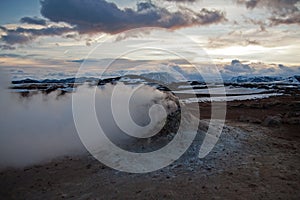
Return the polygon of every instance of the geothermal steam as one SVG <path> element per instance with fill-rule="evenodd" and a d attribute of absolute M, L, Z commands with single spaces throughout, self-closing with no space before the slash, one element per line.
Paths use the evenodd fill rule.
<path fill-rule="evenodd" d="M 72 116 L 72 97 L 70 93 L 63 96 L 57 96 L 56 92 L 45 95 L 40 93 L 26 98 L 22 97 L 19 94 L 13 93 L 7 89 L 7 84 L 1 76 L 0 78 L 1 82 L 0 97 L 0 108 L 2 113 L 0 120 L 0 167 L 22 167 L 48 161 L 55 158 L 70 155 L 79 155 L 87 152 L 79 139 Z M 175 103 L 166 99 L 166 94 L 157 90 L 147 86 L 141 87 L 136 91 L 135 87 L 118 84 L 119 90 L 115 97 L 114 102 L 117 105 L 129 106 L 131 118 L 135 121 L 138 126 L 147 126 L 155 117 L 157 122 L 163 122 L 165 115 L 177 108 Z M 127 139 L 122 130 L 131 128 L 127 127 L 120 128 L 118 125 L 126 125 L 128 121 L 127 115 L 119 115 L 120 124 L 114 123 L 114 116 L 111 111 L 110 100 L 115 85 L 107 85 L 102 88 L 97 88 L 96 97 L 95 95 L 97 115 L 99 119 L 99 123 L 104 126 L 106 133 L 119 142 Z M 159 104 L 168 109 L 164 112 L 159 111 L 163 107 L 158 107 L 154 110 L 157 115 L 153 117 L 149 116 L 149 109 L 155 104 Z M 96 89 L 86 86 L 82 86 L 76 91 L 81 95 L 85 95 L 86 91 Z M 135 92 L 134 98 L 130 98 L 130 105 L 124 105 L 124 99 L 127 95 Z M 153 131 L 153 127 L 149 127 L 145 133 Z"/>

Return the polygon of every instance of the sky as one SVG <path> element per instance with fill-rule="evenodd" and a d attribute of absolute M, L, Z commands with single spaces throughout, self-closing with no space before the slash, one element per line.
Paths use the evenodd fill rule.
<path fill-rule="evenodd" d="M 300 0 L 166 0 L 162 1 L 124 0 L 31 0 L 23 1 L 12 0 L 0 2 L 0 67 L 10 71 L 14 79 L 35 74 L 47 77 L 59 75 L 63 76 L 72 75 L 85 59 L 91 68 L 87 68 L 92 72 L 93 68 L 102 67 L 116 58 L 122 58 L 120 63 L 116 64 L 118 70 L 130 69 L 135 70 L 136 63 L 150 70 L 154 70 L 153 66 L 168 65 L 178 65 L 183 68 L 188 68 L 187 63 L 183 64 L 182 59 L 192 63 L 209 66 L 213 64 L 217 65 L 222 73 L 238 75 L 256 75 L 267 74 L 271 75 L 300 74 L 300 63 L 299 59 L 300 47 Z"/>

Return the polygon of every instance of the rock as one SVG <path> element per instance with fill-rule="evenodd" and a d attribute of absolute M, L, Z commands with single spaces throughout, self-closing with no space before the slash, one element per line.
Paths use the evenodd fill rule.
<path fill-rule="evenodd" d="M 289 111 L 291 112 L 287 112 L 284 116 L 283 121 L 283 123 L 292 125 L 296 125 L 300 124 L 300 112 L 294 111 Z"/>
<path fill-rule="evenodd" d="M 286 118 L 296 117 L 300 117 L 300 112 L 296 112 L 292 111 L 287 113 L 283 116 Z"/>
<path fill-rule="evenodd" d="M 86 165 L 86 169 L 90 169 L 92 166 L 93 165 L 90 164 Z"/>
<path fill-rule="evenodd" d="M 263 109 L 264 107 L 264 105 L 260 103 L 254 103 L 250 105 L 250 108 L 259 109 Z"/>
<path fill-rule="evenodd" d="M 261 124 L 262 122 L 260 119 L 248 116 L 241 115 L 238 120 L 241 122 L 253 123 L 257 124 Z"/>
<path fill-rule="evenodd" d="M 98 81 L 98 85 L 104 85 L 108 83 L 114 84 L 122 78 L 120 77 L 113 77 L 115 78 L 111 78 L 103 79 Z"/>
<path fill-rule="evenodd" d="M 299 83 L 300 81 L 300 76 L 296 75 L 294 77 Z"/>
<path fill-rule="evenodd" d="M 288 105 L 291 107 L 295 110 L 298 111 L 300 111 L 300 101 L 296 101 L 292 102 Z"/>
<path fill-rule="evenodd" d="M 294 117 L 290 118 L 288 118 L 284 120 L 284 123 L 292 125 L 299 125 L 300 123 L 300 118 Z"/>
<path fill-rule="evenodd" d="M 263 108 L 271 108 L 272 107 L 281 105 L 281 102 L 276 100 L 275 101 L 267 102 L 263 104 Z"/>
<path fill-rule="evenodd" d="M 282 121 L 282 118 L 279 116 L 267 116 L 264 120 L 262 124 L 265 126 L 277 126 L 281 125 Z"/>

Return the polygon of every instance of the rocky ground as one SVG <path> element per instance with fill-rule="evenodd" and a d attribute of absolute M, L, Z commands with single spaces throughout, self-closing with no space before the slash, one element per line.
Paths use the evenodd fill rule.
<path fill-rule="evenodd" d="M 210 154 L 203 159 L 196 158 L 201 140 L 200 135 L 189 150 L 185 153 L 183 157 L 171 165 L 161 170 L 146 174 L 130 174 L 116 171 L 103 165 L 88 155 L 77 157 L 67 157 L 43 164 L 20 169 L 10 169 L 0 172 L 0 199 L 300 199 L 300 124 L 300 96 L 283 96 L 259 100 L 232 102 L 228 103 L 228 108 L 226 125 L 218 143 Z M 205 119 L 209 117 L 210 104 L 200 104 L 201 118 Z"/>

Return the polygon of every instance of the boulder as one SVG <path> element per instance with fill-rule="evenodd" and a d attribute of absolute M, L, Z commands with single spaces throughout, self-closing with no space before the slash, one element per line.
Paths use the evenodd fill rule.
<path fill-rule="evenodd" d="M 281 116 L 277 116 L 279 115 L 275 116 L 267 116 L 264 120 L 262 124 L 265 126 L 270 126 L 268 127 L 276 126 L 280 126 L 282 124 L 282 120 Z"/>

